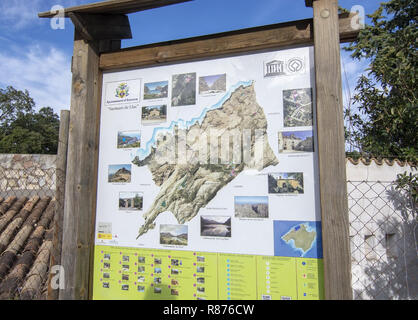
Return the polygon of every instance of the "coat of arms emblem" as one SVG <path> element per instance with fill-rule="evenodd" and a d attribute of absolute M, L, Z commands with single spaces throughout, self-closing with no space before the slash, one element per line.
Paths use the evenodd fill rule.
<path fill-rule="evenodd" d="M 129 88 L 127 84 L 128 83 L 122 83 L 116 88 L 116 92 L 115 97 L 123 99 L 124 98 L 129 96 Z"/>

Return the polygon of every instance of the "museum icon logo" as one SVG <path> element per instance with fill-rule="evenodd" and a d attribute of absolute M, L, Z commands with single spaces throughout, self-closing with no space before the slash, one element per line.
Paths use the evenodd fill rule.
<path fill-rule="evenodd" d="M 284 71 L 285 64 L 284 61 L 276 60 L 272 60 L 274 61 L 267 62 L 265 65 L 265 77 L 278 76 L 282 75 L 286 75 L 286 73 Z"/>
<path fill-rule="evenodd" d="M 305 69 L 305 63 L 303 58 L 294 57 L 289 59 L 283 60 L 277 59 L 264 63 L 264 77 L 290 76 L 292 75 L 304 73 Z"/>

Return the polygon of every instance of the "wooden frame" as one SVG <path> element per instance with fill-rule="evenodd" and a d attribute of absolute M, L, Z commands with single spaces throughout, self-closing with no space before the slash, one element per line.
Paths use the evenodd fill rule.
<path fill-rule="evenodd" d="M 108 2 L 67 9 L 64 13 L 75 21 L 76 31 L 74 46 L 72 95 L 65 198 L 63 248 L 61 263 L 66 270 L 65 289 L 60 292 L 60 299 L 91 299 L 91 293 L 97 177 L 101 86 L 103 71 L 153 65 L 260 50 L 305 45 L 314 45 L 317 95 L 317 122 L 320 180 L 320 195 L 323 229 L 323 239 L 326 299 L 352 299 L 350 254 L 349 245 L 347 198 L 345 168 L 343 115 L 339 43 L 353 41 L 359 32 L 351 27 L 352 15 L 338 15 L 338 0 L 305 1 L 307 5 L 313 6 L 314 18 L 262 27 L 120 50 L 120 40 L 129 35 L 126 28 L 121 28 L 119 34 L 114 32 L 110 38 L 97 31 L 91 21 L 105 21 L 89 14 L 110 14 L 119 15 L 148 8 L 150 1 L 113 0 Z M 186 1 L 176 0 L 157 0 L 152 4 L 160 6 Z M 53 17 L 43 12 L 39 17 Z M 119 21 L 125 18 L 115 18 L 107 21 Z M 106 27 L 99 30 L 113 27 L 111 22 Z"/>

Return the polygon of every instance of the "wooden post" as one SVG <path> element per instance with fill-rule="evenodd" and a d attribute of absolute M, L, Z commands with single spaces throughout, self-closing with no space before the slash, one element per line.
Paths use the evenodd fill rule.
<path fill-rule="evenodd" d="M 314 16 L 314 35 L 315 57 L 317 123 L 320 183 L 320 197 L 322 216 L 322 225 L 324 260 L 325 299 L 352 299 L 350 246 L 349 241 L 349 226 L 346 177 L 344 129 L 343 116 L 342 91 L 338 13 L 338 0 L 318 0 L 313 2 Z"/>
<path fill-rule="evenodd" d="M 51 271 L 52 266 L 59 265 L 61 261 L 62 236 L 64 215 L 64 205 L 65 193 L 66 173 L 67 159 L 68 141 L 70 114 L 70 110 L 62 110 L 60 114 L 60 121 L 59 136 L 57 157 L 56 166 L 56 205 L 53 226 L 54 226 L 53 243 L 53 251 L 51 255 L 50 266 Z M 54 300 L 58 299 L 59 293 L 58 289 L 53 289 L 51 286 L 52 273 L 50 273 L 48 280 L 48 300 Z"/>
<path fill-rule="evenodd" d="M 98 44 L 86 42 L 81 38 L 77 31 L 75 33 L 74 50 L 72 68 L 73 77 L 72 84 L 70 123 L 67 163 L 67 173 L 64 212 L 64 227 L 61 264 L 64 268 L 65 274 L 65 289 L 60 290 L 60 300 L 75 299 L 79 300 L 88 298 L 91 241 L 94 230 L 94 213 L 96 194 L 98 137 L 97 133 L 99 120 L 97 108 L 100 104 L 99 81 L 100 76 L 99 67 L 99 56 L 96 50 Z"/>

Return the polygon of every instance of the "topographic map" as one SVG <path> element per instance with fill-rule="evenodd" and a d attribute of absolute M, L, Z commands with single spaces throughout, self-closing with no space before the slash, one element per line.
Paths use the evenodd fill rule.
<path fill-rule="evenodd" d="M 198 213 L 200 209 L 205 207 L 216 195 L 221 189 L 232 181 L 243 171 L 251 169 L 260 171 L 267 167 L 278 165 L 278 160 L 268 143 L 267 132 L 267 121 L 262 107 L 257 103 L 254 82 L 240 82 L 230 89 L 226 96 L 215 105 L 209 108 L 204 109 L 200 117 L 187 121 L 180 120 L 171 123 L 169 127 L 155 129 L 153 137 L 143 149 L 139 149 L 138 154 L 132 162 L 139 167 L 147 166 L 152 174 L 153 181 L 160 189 L 151 206 L 144 214 L 145 221 L 138 231 L 138 238 L 149 230 L 155 228 L 155 221 L 159 214 L 168 211 L 174 214 L 179 224 L 183 224 L 194 218 Z M 196 160 L 203 158 L 199 151 L 208 146 L 206 140 L 199 139 L 205 135 L 209 136 L 212 129 L 218 129 L 218 133 L 249 130 L 253 133 L 250 139 L 243 143 L 242 150 L 254 150 L 256 144 L 262 145 L 262 161 L 251 160 L 238 163 L 209 162 L 210 152 L 202 153 L 208 158 L 202 163 Z M 169 159 L 173 152 L 173 146 L 184 143 L 186 147 L 185 161 L 166 162 L 162 164 L 161 159 Z M 181 141 L 185 136 L 188 141 Z M 253 134 L 257 129 L 258 135 Z"/>

